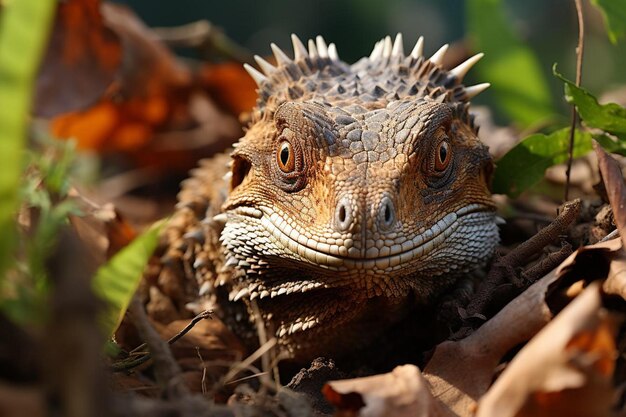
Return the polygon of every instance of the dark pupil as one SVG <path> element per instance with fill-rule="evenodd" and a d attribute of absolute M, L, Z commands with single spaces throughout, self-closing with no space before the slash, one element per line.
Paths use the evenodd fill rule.
<path fill-rule="evenodd" d="M 442 163 L 446 161 L 447 153 L 447 148 L 445 145 L 441 145 L 440 150 L 440 160 Z"/>
<path fill-rule="evenodd" d="M 290 150 L 289 152 L 289 147 L 285 145 L 286 146 L 283 146 L 281 150 L 280 157 L 281 163 L 285 166 L 286 166 L 289 160 L 289 156 Z"/>

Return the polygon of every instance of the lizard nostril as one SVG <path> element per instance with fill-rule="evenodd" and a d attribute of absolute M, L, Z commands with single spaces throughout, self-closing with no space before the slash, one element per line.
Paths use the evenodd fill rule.
<path fill-rule="evenodd" d="M 347 197 L 342 197 L 339 201 L 336 208 L 335 213 L 335 220 L 336 228 L 341 231 L 348 231 L 351 226 L 353 222 L 353 214 L 350 205 L 350 199 Z"/>
<path fill-rule="evenodd" d="M 339 222 L 343 223 L 344 222 L 345 222 L 346 215 L 346 211 L 345 206 L 341 205 L 339 209 L 338 218 Z"/>
<path fill-rule="evenodd" d="M 395 208 L 392 201 L 389 197 L 386 196 L 382 198 L 379 210 L 379 225 L 386 229 L 392 226 L 395 220 Z"/>

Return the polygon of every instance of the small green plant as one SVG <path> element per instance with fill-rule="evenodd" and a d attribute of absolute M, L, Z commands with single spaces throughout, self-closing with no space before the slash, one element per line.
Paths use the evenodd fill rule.
<path fill-rule="evenodd" d="M 582 126 L 574 127 L 573 144 L 569 143 L 572 127 L 554 126 L 554 122 L 559 119 L 551 103 L 546 82 L 538 68 L 538 62 L 530 49 L 522 44 L 511 30 L 505 19 L 500 0 L 470 0 L 468 4 L 468 21 L 471 37 L 476 46 L 490 55 L 496 61 L 482 67 L 483 75 L 492 82 L 496 102 L 507 115 L 520 127 L 539 126 L 550 120 L 549 132 L 531 134 L 521 141 L 498 161 L 493 184 L 494 192 L 516 197 L 542 180 L 548 167 L 569 161 L 570 144 L 573 158 L 584 156 L 592 150 L 592 139 L 596 140 L 610 152 L 626 154 L 626 109 L 615 103 L 600 105 L 595 96 L 566 78 L 553 67 L 553 75 L 564 84 L 564 99 L 575 107 L 582 122 Z M 626 0 L 593 0 L 594 4 L 600 7 L 605 17 L 609 37 L 614 43 L 626 35 Z"/>

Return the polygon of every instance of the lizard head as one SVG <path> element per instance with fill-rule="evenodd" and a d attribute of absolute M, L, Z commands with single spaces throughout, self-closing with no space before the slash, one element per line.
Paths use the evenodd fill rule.
<path fill-rule="evenodd" d="M 350 317 L 362 317 L 369 301 L 383 299 L 400 314 L 410 302 L 424 302 L 450 285 L 460 274 L 476 268 L 488 259 L 498 241 L 493 204 L 489 189 L 492 163 L 486 147 L 477 139 L 477 130 L 468 111 L 468 100 L 480 87 L 464 87 L 461 83 L 465 68 L 445 72 L 438 63 L 441 57 L 423 58 L 419 41 L 413 53 L 408 56 L 388 38 L 377 45 L 372 55 L 350 66 L 338 60 L 333 46 L 327 47 L 321 38 L 307 50 L 294 37 L 294 61 L 276 48 L 277 68 L 258 58 L 265 75 L 251 70 L 259 83 L 259 101 L 249 128 L 232 155 L 230 193 L 223 207 L 227 219 L 222 236 L 229 264 L 242 272 L 233 286 L 233 298 L 258 299 L 263 313 L 275 318 L 277 334 L 284 339 L 310 330 L 323 321 L 350 322 Z"/>

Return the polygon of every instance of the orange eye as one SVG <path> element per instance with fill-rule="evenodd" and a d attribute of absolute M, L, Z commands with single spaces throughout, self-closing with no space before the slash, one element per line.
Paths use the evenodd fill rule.
<path fill-rule="evenodd" d="M 276 156 L 278 166 L 282 172 L 287 173 L 292 173 L 295 169 L 295 157 L 293 148 L 291 144 L 287 141 L 283 141 L 279 144 Z"/>
<path fill-rule="evenodd" d="M 436 171 L 441 172 L 445 170 L 448 166 L 451 160 L 451 151 L 450 146 L 447 141 L 442 141 L 439 145 L 435 157 L 435 162 L 434 167 Z"/>

